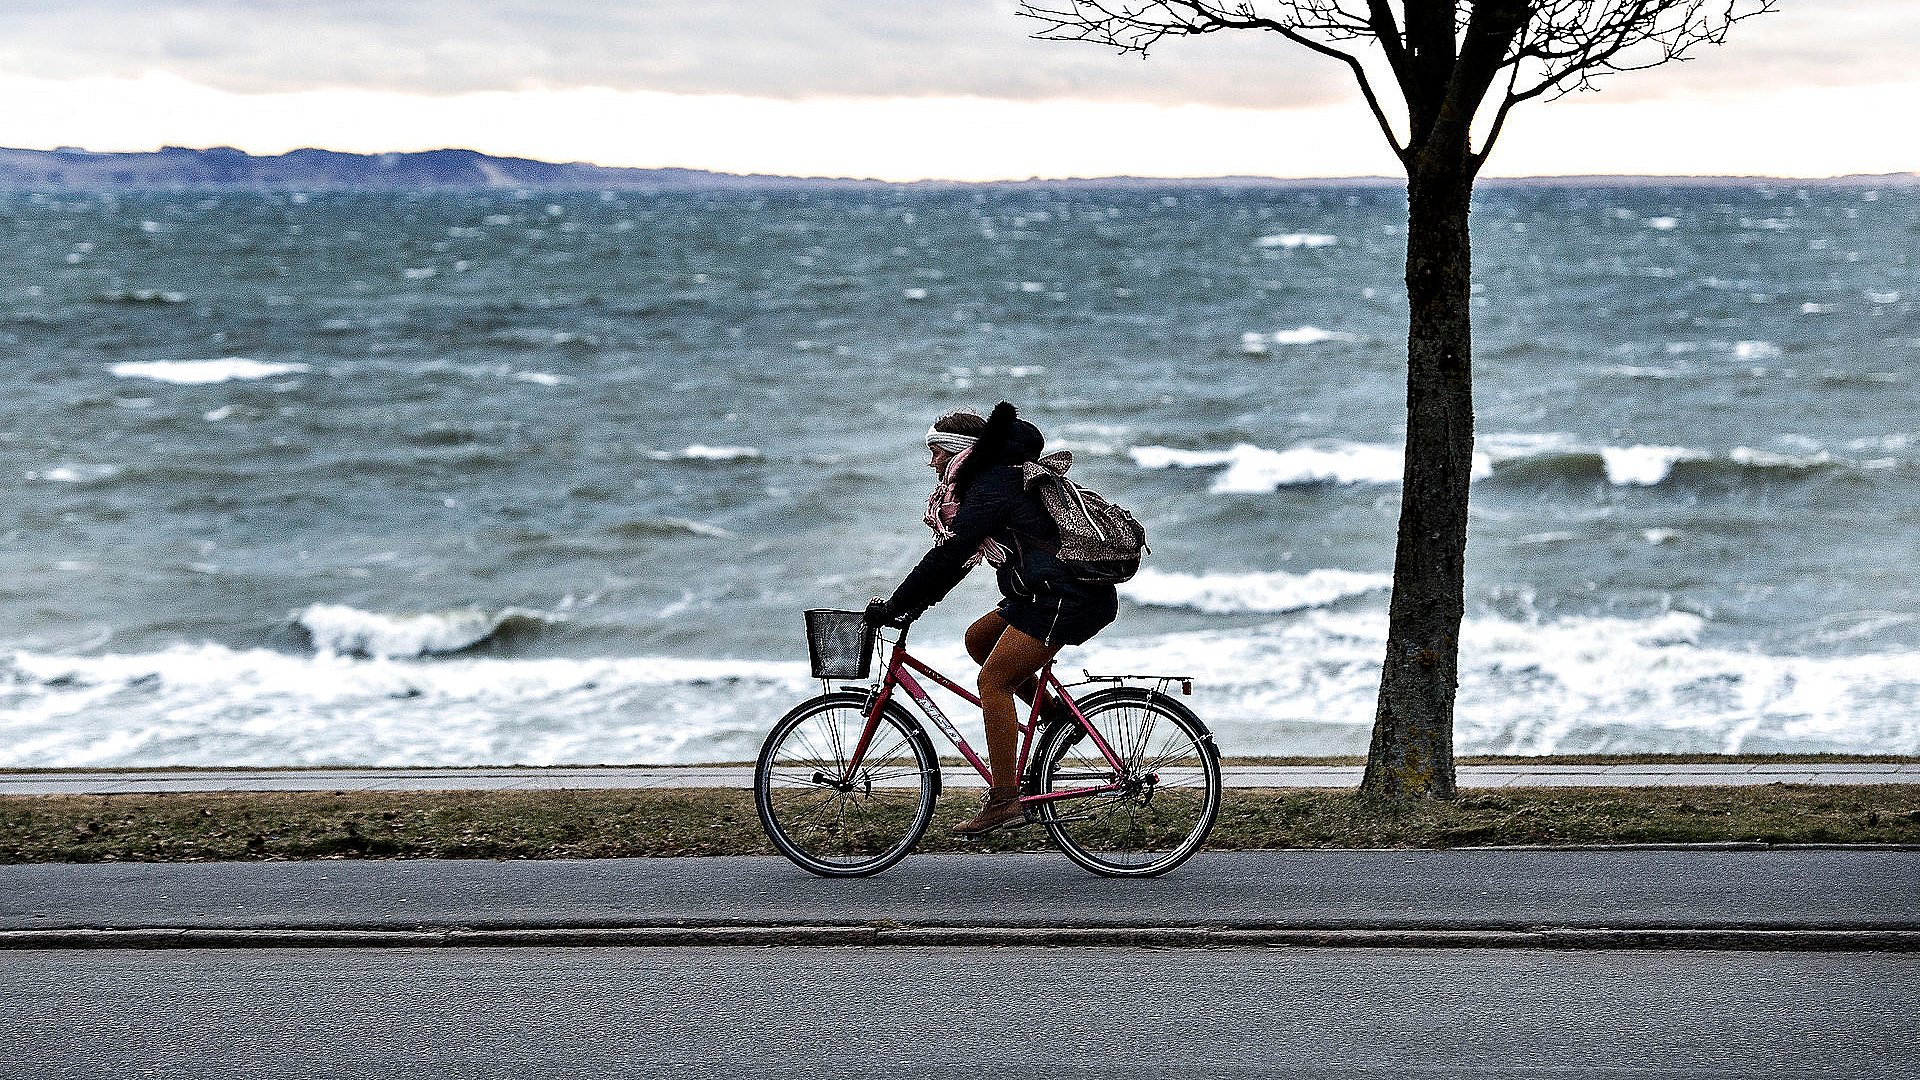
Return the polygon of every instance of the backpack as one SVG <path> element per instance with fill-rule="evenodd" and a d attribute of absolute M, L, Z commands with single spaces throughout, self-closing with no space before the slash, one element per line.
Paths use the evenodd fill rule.
<path fill-rule="evenodd" d="M 1075 580 L 1093 584 L 1117 584 L 1130 580 L 1137 572 L 1142 555 L 1148 553 L 1144 529 L 1128 510 L 1069 480 L 1065 475 L 1072 463 L 1071 451 L 1060 451 L 1021 466 L 1024 485 L 1034 491 L 1058 530 L 1060 541 L 1057 556 Z"/>

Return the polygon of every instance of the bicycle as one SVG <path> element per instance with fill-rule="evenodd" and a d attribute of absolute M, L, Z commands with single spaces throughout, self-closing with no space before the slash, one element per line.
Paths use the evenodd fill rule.
<path fill-rule="evenodd" d="M 890 643 L 861 621 L 861 612 L 807 611 L 812 670 L 825 692 L 796 706 L 773 726 L 757 759 L 754 781 L 756 807 L 769 839 L 784 856 L 816 876 L 851 877 L 875 874 L 904 859 L 927 830 L 942 786 L 941 766 L 926 730 L 893 694 L 900 688 L 991 787 L 991 771 L 914 676 L 922 675 L 978 707 L 978 697 L 906 651 L 908 626 Z M 1066 857 L 1096 875 L 1150 877 L 1175 868 L 1200 848 L 1218 815 L 1222 790 L 1220 756 L 1211 731 L 1190 709 L 1166 692 L 1174 683 L 1190 694 L 1192 679 L 1178 676 L 1092 676 L 1074 687 L 1106 683 L 1076 699 L 1047 663 L 1036 676 L 1041 688 L 1020 727 L 1019 766 L 1025 825 L 1040 824 Z M 883 675 L 864 686 L 832 688 L 831 679 L 868 679 L 877 644 L 892 646 Z M 1042 716 L 1049 690 L 1065 711 Z"/>

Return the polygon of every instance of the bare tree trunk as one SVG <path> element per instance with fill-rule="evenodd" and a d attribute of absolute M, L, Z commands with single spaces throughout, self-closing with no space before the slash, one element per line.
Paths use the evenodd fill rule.
<path fill-rule="evenodd" d="M 1410 304 L 1406 452 L 1388 639 L 1369 760 L 1361 787 L 1363 793 L 1400 797 L 1451 798 L 1454 794 L 1453 735 L 1454 696 L 1458 680 L 1459 631 L 1464 611 L 1464 557 L 1474 434 L 1472 409 L 1469 208 L 1474 179 L 1463 140 L 1458 154 L 1430 146 L 1410 166 L 1406 278 Z"/>

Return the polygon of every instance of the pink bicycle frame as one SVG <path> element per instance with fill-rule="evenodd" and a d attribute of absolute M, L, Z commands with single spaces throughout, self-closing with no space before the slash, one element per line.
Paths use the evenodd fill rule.
<path fill-rule="evenodd" d="M 996 782 L 990 770 L 913 675 L 917 672 L 977 707 L 981 699 L 905 651 L 904 636 L 893 644 L 884 679 L 869 706 L 863 731 L 848 762 L 845 781 L 854 776 L 876 731 L 884 709 L 896 686 L 904 688 L 909 696 L 934 723 L 990 787 Z M 1040 687 L 1052 690 L 1071 712 L 1117 775 L 1125 773 L 1124 765 L 1095 728 L 1086 719 L 1078 705 L 1054 675 L 1051 660 L 1037 674 Z M 1039 728 L 1039 710 L 1045 695 L 1037 693 L 1026 721 L 1019 724 L 1021 739 L 1016 772 L 1024 777 L 1035 736 Z M 1098 794 L 1121 789 L 1118 780 L 1101 785 L 1023 796 L 1019 802 L 1027 804 Z"/>

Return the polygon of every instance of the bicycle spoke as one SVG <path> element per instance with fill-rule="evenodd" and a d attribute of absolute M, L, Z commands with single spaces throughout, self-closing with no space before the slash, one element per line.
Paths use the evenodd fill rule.
<path fill-rule="evenodd" d="M 1219 804 L 1218 768 L 1200 741 L 1205 729 L 1190 725 L 1173 706 L 1123 693 L 1095 703 L 1082 713 L 1123 765 L 1119 776 L 1089 736 L 1067 745 L 1056 741 L 1047 748 L 1052 760 L 1044 762 L 1043 791 L 1058 792 L 1085 786 L 1091 778 L 1120 785 L 1111 791 L 1069 797 L 1046 804 L 1041 818 L 1063 851 L 1086 868 L 1105 874 L 1152 874 L 1178 864 L 1202 843 Z"/>
<path fill-rule="evenodd" d="M 856 770 L 848 759 L 866 728 L 868 716 L 850 695 L 829 695 L 788 715 L 769 736 L 756 771 L 756 799 L 763 822 L 777 849 L 808 871 L 830 875 L 866 874 L 888 866 L 910 850 L 932 815 L 932 780 L 938 767 L 924 741 L 909 724 L 889 711 L 883 713 Z"/>

